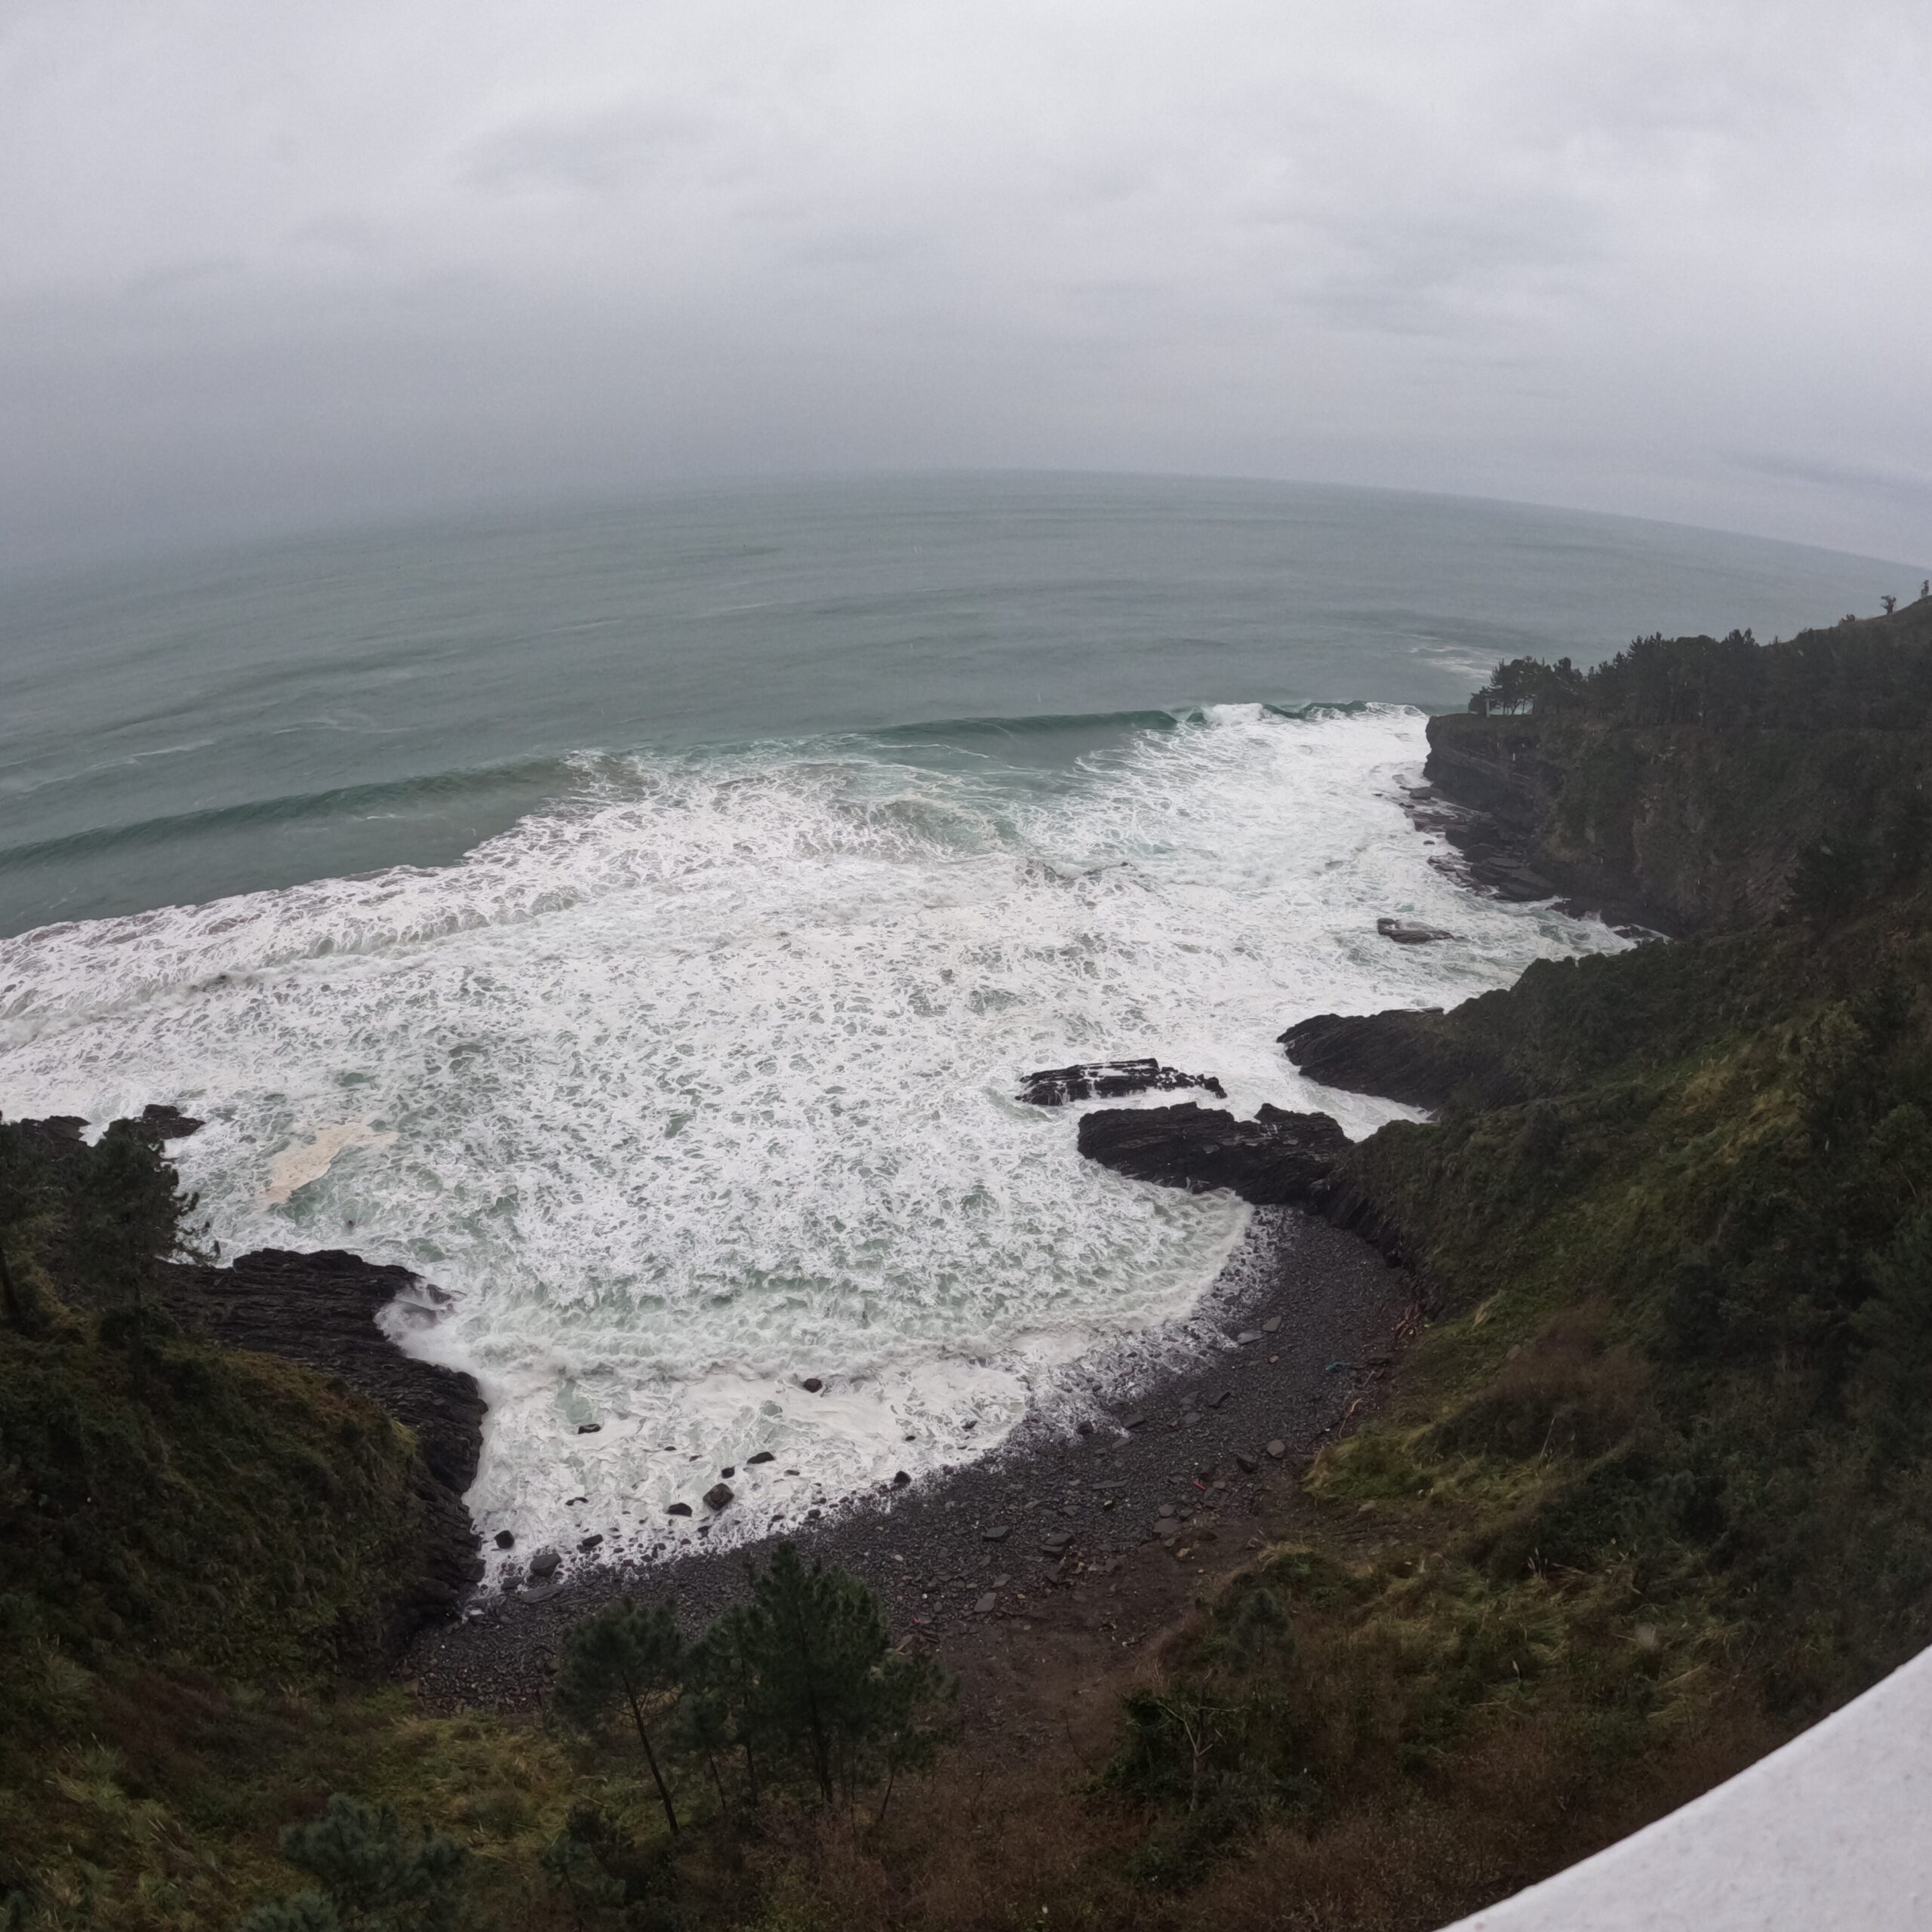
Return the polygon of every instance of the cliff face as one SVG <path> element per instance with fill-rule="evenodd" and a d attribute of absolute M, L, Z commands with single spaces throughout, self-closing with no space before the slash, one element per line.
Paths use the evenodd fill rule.
<path fill-rule="evenodd" d="M 1446 798 L 1489 816 L 1521 843 L 1528 866 L 1567 893 L 1679 934 L 1736 928 L 1769 921 L 1786 900 L 1801 856 L 1808 850 L 1854 851 L 1897 815 L 1903 803 L 1932 795 L 1932 736 L 1915 730 L 1842 729 L 1820 731 L 1676 725 L 1636 726 L 1558 714 L 1546 718 L 1451 714 L 1431 720 L 1426 775 Z"/>
<path fill-rule="evenodd" d="M 470 1376 L 405 1355 L 377 1325 L 377 1316 L 398 1299 L 429 1306 L 441 1298 L 439 1291 L 401 1268 L 376 1266 L 340 1250 L 307 1253 L 266 1249 L 242 1256 L 225 1268 L 164 1264 L 157 1269 L 159 1296 L 171 1314 L 223 1347 L 276 1356 L 329 1377 L 375 1404 L 413 1433 L 420 1460 L 409 1477 L 417 1523 L 411 1561 L 389 1574 L 382 1587 L 380 1648 L 395 1655 L 421 1623 L 453 1614 L 466 1590 L 481 1574 L 477 1538 L 463 1498 L 475 1475 L 486 1406 Z"/>
<path fill-rule="evenodd" d="M 190 1208 L 160 1149 L 195 1124 L 151 1112 L 85 1143 L 74 1121 L 0 1123 L 0 1255 L 7 1263 L 0 1342 L 0 1566 L 31 1629 L 88 1660 L 115 1652 L 193 1662 L 257 1681 L 289 1681 L 336 1669 L 359 1675 L 393 1658 L 424 1620 L 451 1613 L 481 1568 L 463 1494 L 475 1476 L 484 1405 L 470 1378 L 408 1357 L 377 1324 L 376 1315 L 399 1296 L 433 1304 L 437 1291 L 401 1269 L 372 1266 L 349 1254 L 260 1251 L 225 1268 L 167 1263 Z"/>
<path fill-rule="evenodd" d="M 1774 917 L 1798 888 L 1809 906 L 1871 898 L 1914 884 L 1932 847 L 1932 594 L 1903 609 L 1761 647 L 1748 636 L 1642 638 L 1588 673 L 1521 659 L 1501 666 L 1468 712 L 1432 720 L 1427 773 L 1442 795 L 1478 817 L 1445 830 L 1471 857 L 1477 876 L 1510 897 L 1529 897 L 1516 873 L 1677 934 L 1754 927 Z"/>

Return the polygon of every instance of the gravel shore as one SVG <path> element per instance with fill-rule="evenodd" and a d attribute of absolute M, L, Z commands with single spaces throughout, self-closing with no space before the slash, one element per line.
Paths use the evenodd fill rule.
<path fill-rule="evenodd" d="M 1139 1370 L 1123 1383 L 1117 1357 L 1107 1364 L 1105 1418 L 1080 1429 L 1036 1413 L 985 1458 L 841 1506 L 791 1534 L 806 1552 L 855 1571 L 880 1595 L 903 1641 L 930 1642 L 964 1677 L 990 1638 L 1044 1623 L 1088 1632 L 1109 1658 L 1183 1608 L 1200 1578 L 1232 1566 L 1260 1539 L 1296 1471 L 1324 1440 L 1373 1411 L 1398 1346 L 1414 1321 L 1411 1281 L 1364 1241 L 1291 1208 L 1258 1208 L 1247 1238 L 1192 1318 L 1139 1351 Z M 768 1539 L 645 1565 L 583 1565 L 548 1585 L 478 1596 L 463 1620 L 421 1632 L 400 1669 L 431 1709 L 528 1707 L 541 1700 L 563 1633 L 589 1609 L 617 1592 L 675 1598 L 682 1618 L 697 1625 L 743 1593 L 746 1561 L 768 1555 Z"/>

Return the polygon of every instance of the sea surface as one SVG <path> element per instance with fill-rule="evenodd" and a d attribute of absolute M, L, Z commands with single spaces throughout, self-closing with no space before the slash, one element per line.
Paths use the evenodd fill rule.
<path fill-rule="evenodd" d="M 1076 1059 L 1147 1054 L 1223 1080 L 1233 1106 L 1321 1106 L 1359 1134 L 1403 1110 L 1310 1087 L 1282 1059 L 1275 1036 L 1311 1011 L 1444 1004 L 1510 981 L 1531 958 L 1621 946 L 1601 924 L 1464 893 L 1401 810 L 1430 709 L 1457 705 L 1499 656 L 1601 657 L 1641 630 L 1793 630 L 1911 589 L 1902 566 L 1699 531 L 1466 500 L 1235 482 L 968 476 L 724 487 L 587 509 L 368 533 L 0 586 L 0 1109 L 107 1119 L 159 1100 L 208 1122 L 176 1152 L 226 1247 L 340 1246 L 417 1269 L 454 1297 L 430 1326 L 397 1318 L 408 1346 L 475 1372 L 493 1404 L 472 1508 L 483 1529 L 649 1552 L 697 1533 L 665 1512 L 734 1467 L 740 1495 L 715 1541 L 990 1448 L 1033 1402 L 1072 1416 L 1092 1397 L 1094 1350 L 1183 1318 L 1242 1236 L 1246 1208 L 1126 1182 L 1075 1157 L 1073 1115 L 1014 1098 L 1026 1071 Z M 1374 930 L 1391 913 L 1451 928 L 1452 943 L 1399 948 Z"/>

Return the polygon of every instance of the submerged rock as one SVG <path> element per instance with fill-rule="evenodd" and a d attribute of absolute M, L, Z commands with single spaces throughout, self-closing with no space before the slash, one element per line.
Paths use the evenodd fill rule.
<path fill-rule="evenodd" d="M 721 1511 L 734 1500 L 735 1493 L 729 1484 L 721 1481 L 706 1492 L 703 1500 L 707 1507 L 715 1512 Z"/>
<path fill-rule="evenodd" d="M 1078 1146 L 1081 1154 L 1128 1176 L 1198 1192 L 1225 1187 L 1257 1204 L 1304 1203 L 1349 1143 L 1340 1126 L 1327 1115 L 1293 1113 L 1265 1104 L 1252 1121 L 1188 1103 L 1159 1109 L 1108 1110 L 1088 1115 L 1079 1123 Z"/>
<path fill-rule="evenodd" d="M 1451 931 L 1421 923 L 1386 916 L 1377 920 L 1377 933 L 1397 943 L 1406 945 L 1421 944 L 1454 939 L 1457 936 Z"/>
<path fill-rule="evenodd" d="M 1066 1067 L 1038 1070 L 1023 1077 L 1020 1100 L 1046 1107 L 1094 1098 L 1120 1098 L 1142 1092 L 1198 1088 L 1225 1100 L 1226 1093 L 1217 1077 L 1189 1074 L 1161 1065 L 1152 1057 L 1105 1063 L 1077 1063 Z"/>

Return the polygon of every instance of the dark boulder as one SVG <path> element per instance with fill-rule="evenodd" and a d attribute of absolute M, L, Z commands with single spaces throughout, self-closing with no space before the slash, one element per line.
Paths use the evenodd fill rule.
<path fill-rule="evenodd" d="M 1457 936 L 1448 931 L 1420 922 L 1386 916 L 1377 919 L 1377 928 L 1379 934 L 1398 944 L 1414 945 L 1451 940 Z"/>
<path fill-rule="evenodd" d="M 1143 1092 L 1197 1088 L 1225 1100 L 1226 1093 L 1216 1076 L 1192 1075 L 1161 1065 L 1152 1057 L 1106 1063 L 1079 1063 L 1066 1067 L 1038 1070 L 1023 1077 L 1019 1100 L 1045 1107 L 1094 1098 L 1115 1099 Z"/>
<path fill-rule="evenodd" d="M 729 1484 L 721 1481 L 706 1492 L 703 1500 L 707 1507 L 715 1512 L 721 1511 L 734 1500 L 735 1493 Z"/>
<path fill-rule="evenodd" d="M 1188 1103 L 1159 1109 L 1108 1110 L 1088 1115 L 1079 1122 L 1078 1147 L 1081 1155 L 1130 1177 L 1198 1192 L 1225 1187 L 1256 1204 L 1306 1203 L 1349 1143 L 1340 1126 L 1327 1115 L 1293 1113 L 1264 1104 L 1252 1121 Z"/>

